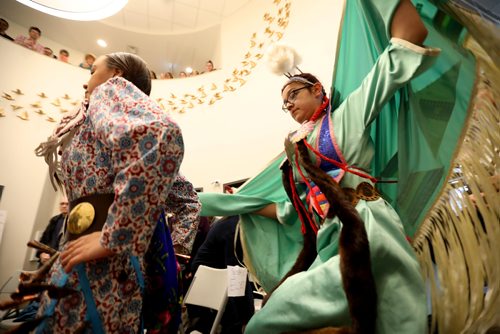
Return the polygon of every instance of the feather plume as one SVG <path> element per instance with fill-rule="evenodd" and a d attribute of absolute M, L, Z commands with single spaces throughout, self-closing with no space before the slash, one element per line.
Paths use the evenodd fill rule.
<path fill-rule="evenodd" d="M 271 45 L 268 49 L 266 53 L 266 57 L 267 63 L 271 71 L 277 75 L 290 74 L 301 61 L 301 59 L 297 52 L 291 47 L 287 45 L 280 43 L 276 43 Z"/>

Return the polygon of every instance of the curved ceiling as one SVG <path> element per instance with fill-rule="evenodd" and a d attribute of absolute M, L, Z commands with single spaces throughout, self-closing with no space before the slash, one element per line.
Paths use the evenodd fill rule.
<path fill-rule="evenodd" d="M 121 29 L 140 33 L 155 34 L 176 34 L 202 30 L 221 23 L 223 19 L 231 15 L 251 0 L 130 0 L 124 9 L 115 15 L 100 21 L 106 24 Z"/>
<path fill-rule="evenodd" d="M 43 31 L 40 43 L 44 45 L 44 37 L 84 53 L 90 52 L 98 55 L 111 52 L 126 51 L 137 53 L 149 63 L 152 69 L 158 72 L 177 72 L 189 66 L 203 71 L 206 59 L 214 59 L 219 53 L 220 23 L 253 0 L 130 0 L 123 10 L 111 17 L 98 21 L 74 21 L 51 16 L 37 11 L 14 0 L 0 0 L 0 15 L 24 27 L 37 26 Z M 108 46 L 105 50 L 95 44 L 98 37 L 108 41 Z"/>

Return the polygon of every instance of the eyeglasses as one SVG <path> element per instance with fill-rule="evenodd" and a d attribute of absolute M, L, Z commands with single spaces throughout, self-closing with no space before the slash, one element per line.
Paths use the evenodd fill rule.
<path fill-rule="evenodd" d="M 312 87 L 310 86 L 312 85 L 308 85 L 301 87 L 290 91 L 290 92 L 286 100 L 285 99 L 282 106 L 282 110 L 285 112 L 288 112 L 288 104 L 293 104 L 296 98 L 297 98 L 298 92 L 306 88 Z"/>

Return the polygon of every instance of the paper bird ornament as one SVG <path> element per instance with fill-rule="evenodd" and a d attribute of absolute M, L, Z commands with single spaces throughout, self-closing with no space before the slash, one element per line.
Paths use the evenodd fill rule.
<path fill-rule="evenodd" d="M 15 100 L 11 95 L 4 92 L 2 95 L 2 98 L 7 99 L 5 100 L 13 101 Z"/>
<path fill-rule="evenodd" d="M 27 120 L 25 121 L 29 120 L 29 116 L 27 112 L 26 111 L 22 111 L 24 112 L 21 112 L 17 115 L 16 116 L 21 119 L 23 120 Z"/>

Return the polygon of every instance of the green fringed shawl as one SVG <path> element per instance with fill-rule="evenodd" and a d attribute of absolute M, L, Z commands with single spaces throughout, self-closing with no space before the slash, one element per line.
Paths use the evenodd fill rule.
<path fill-rule="evenodd" d="M 396 209 L 401 217 L 408 235 L 413 236 L 440 189 L 450 168 L 450 164 L 466 117 L 467 108 L 473 85 L 474 63 L 473 57 L 446 36 L 446 32 L 438 30 L 432 25 L 432 16 L 438 10 L 431 3 L 419 1 L 419 9 L 430 32 L 426 44 L 441 47 L 442 53 L 435 65 L 398 92 L 386 106 L 372 126 L 372 134 L 376 149 L 372 174 L 381 178 L 398 180 L 398 184 L 379 184 L 379 188 L 385 197 Z M 281 173 L 278 167 L 285 154 L 280 154 L 266 169 L 241 187 L 236 195 L 211 194 L 201 193 L 202 216 L 241 214 L 241 229 L 246 252 L 246 263 L 266 289 L 272 287 L 292 266 L 302 245 L 299 219 L 280 225 L 273 221 L 250 213 L 272 202 L 281 203 L 288 200 L 281 183 Z M 389 41 L 389 23 L 397 1 L 379 1 L 378 7 L 367 1 L 351 0 L 346 2 L 335 74 L 332 102 L 334 108 L 340 104 L 350 92 L 357 88 Z"/>

